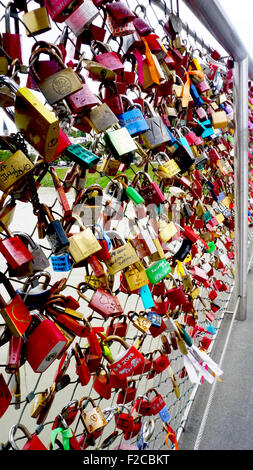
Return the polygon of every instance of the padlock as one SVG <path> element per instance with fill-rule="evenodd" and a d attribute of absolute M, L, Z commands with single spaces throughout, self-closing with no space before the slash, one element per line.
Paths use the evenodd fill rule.
<path fill-rule="evenodd" d="M 5 369 L 6 372 L 12 374 L 18 372 L 21 359 L 21 355 L 23 344 L 23 338 L 21 337 L 16 338 L 13 334 L 10 340 L 9 345 L 8 358 Z"/>
<path fill-rule="evenodd" d="M 148 280 L 144 266 L 140 262 L 124 270 L 123 276 L 127 283 L 130 293 L 133 292 L 137 291 L 142 287 L 148 284 Z M 122 287 L 122 283 L 123 279 L 122 278 L 121 285 L 121 289 Z"/>
<path fill-rule="evenodd" d="M 143 416 L 152 416 L 152 410 L 150 400 L 147 395 L 141 395 L 143 396 L 138 396 L 133 406 L 133 409 L 136 409 L 137 413 Z"/>
<path fill-rule="evenodd" d="M 116 124 L 118 124 L 118 119 L 114 112 L 111 109 L 106 103 L 101 103 L 93 108 L 87 112 L 86 112 L 84 117 L 90 125 L 95 131 L 97 133 L 104 132 L 111 127 L 112 127 Z"/>
<path fill-rule="evenodd" d="M 89 397 L 82 397 L 79 401 L 78 405 L 81 410 L 81 419 L 85 428 L 88 433 L 92 433 L 96 431 L 98 431 L 104 428 L 107 424 L 107 422 L 103 413 L 99 407 L 94 405 L 96 404 L 95 403 L 93 399 Z M 92 409 L 89 411 L 85 412 L 86 405 L 90 402 L 92 405 Z"/>
<path fill-rule="evenodd" d="M 100 100 L 98 98 L 93 92 L 90 87 L 86 82 L 85 79 L 79 70 L 79 65 L 77 64 L 75 71 L 80 80 L 82 84 L 82 88 L 78 90 L 66 97 L 66 101 L 70 109 L 74 115 L 79 114 L 83 112 L 85 113 L 97 105 L 100 104 Z"/>
<path fill-rule="evenodd" d="M 2 296 L 0 296 L 0 312 L 10 330 L 15 337 L 19 337 L 23 335 L 27 329 L 30 324 L 31 320 L 31 316 L 29 311 L 27 307 L 23 301 L 20 295 L 16 293 L 11 283 L 6 276 L 2 273 L 0 273 L 0 281 L 3 285 L 10 297 L 10 300 L 6 302 Z"/>
<path fill-rule="evenodd" d="M 147 173 L 141 172 L 137 172 L 132 183 L 132 186 L 137 187 L 140 195 L 144 198 L 146 207 L 152 204 L 159 205 L 157 204 L 162 204 L 166 201 L 166 197 L 164 195 L 156 182 L 152 181 L 150 175 Z"/>
<path fill-rule="evenodd" d="M 5 381 L 3 374 L 0 374 L 0 417 L 2 417 L 8 408 L 10 403 L 11 403 L 12 397 L 12 395 Z"/>
<path fill-rule="evenodd" d="M 86 0 L 83 2 L 78 7 L 65 21 L 66 25 L 69 27 L 76 37 L 80 36 L 83 33 L 84 29 L 89 27 L 94 21 L 98 15 L 99 11 L 92 0 Z"/>
<path fill-rule="evenodd" d="M 151 284 L 155 284 L 163 279 L 171 272 L 171 268 L 170 265 L 166 259 L 162 259 L 162 260 L 156 262 L 152 264 L 146 269 L 146 273 L 149 280 Z"/>
<path fill-rule="evenodd" d="M 60 254 L 66 252 L 69 248 L 70 242 L 65 232 L 61 223 L 59 219 L 54 219 L 53 214 L 49 207 L 45 204 L 41 204 L 41 210 L 39 215 L 43 223 L 43 234 L 47 239 L 51 247 L 53 254 Z"/>
<path fill-rule="evenodd" d="M 119 74 L 124 72 L 124 65 L 121 60 L 120 56 L 115 52 L 114 52 L 109 44 L 106 44 L 96 40 L 91 42 L 91 50 L 93 54 L 93 60 L 106 67 L 113 72 Z"/>
<path fill-rule="evenodd" d="M 43 271 L 49 267 L 50 265 L 49 261 L 41 246 L 36 243 L 27 233 L 23 232 L 15 232 L 17 231 L 11 233 L 14 234 L 12 235 L 19 236 L 27 246 L 33 257 L 32 262 L 32 267 L 33 273 Z"/>
<path fill-rule="evenodd" d="M 26 246 L 23 242 L 21 237 L 17 235 L 12 234 L 6 226 L 5 231 L 7 235 L 6 239 L 0 240 L 0 251 L 6 260 L 8 267 L 10 276 L 15 276 L 19 278 L 25 277 L 32 273 L 32 264 L 33 256 Z"/>
<path fill-rule="evenodd" d="M 56 0 L 45 0 L 45 6 L 47 9 L 48 13 L 54 22 L 60 23 L 65 22 L 68 17 L 72 15 L 77 8 L 79 8 L 83 2 L 83 0 L 64 0 L 60 3 Z"/>
<path fill-rule="evenodd" d="M 27 175 L 33 171 L 34 167 L 33 163 L 30 160 L 21 150 L 17 150 L 3 162 L 1 162 L 0 167 L 0 190 L 4 192 L 14 188 L 15 184 L 19 182 Z M 12 146 L 8 146 L 8 150 L 12 150 Z"/>
<path fill-rule="evenodd" d="M 18 130 L 23 133 L 28 142 L 34 147 L 45 160 L 47 163 L 57 158 L 56 152 L 59 136 L 59 121 L 52 112 L 47 109 L 27 87 L 19 88 L 16 94 L 15 107 L 14 114 L 15 124 Z"/>
<path fill-rule="evenodd" d="M 39 0 L 40 7 L 30 11 L 26 11 L 22 16 L 22 20 L 24 24 L 27 37 L 37 36 L 38 35 L 46 32 L 51 30 L 51 24 L 49 16 L 43 0 Z"/>
<path fill-rule="evenodd" d="M 66 338 L 53 321 L 38 313 L 33 313 L 32 318 L 36 326 L 31 332 L 27 334 L 25 342 L 25 352 L 27 360 L 34 372 L 41 373 L 45 371 L 62 352 L 67 342 Z"/>
<path fill-rule="evenodd" d="M 170 364 L 170 362 L 167 354 L 166 354 L 159 350 L 155 350 L 153 353 L 159 352 L 160 354 L 160 356 L 155 359 L 153 359 L 153 368 L 156 374 L 158 374 L 165 370 Z"/>
<path fill-rule="evenodd" d="M 125 440 L 129 440 L 133 438 L 139 434 L 141 429 L 142 423 L 142 417 L 140 416 L 136 416 L 134 419 L 133 429 L 131 431 L 129 430 L 125 431 L 124 434 L 124 438 Z"/>
<path fill-rule="evenodd" d="M 111 391 L 110 376 L 103 365 L 101 363 L 98 368 L 94 377 L 93 385 L 93 389 L 98 393 L 98 395 L 106 399 L 110 399 L 111 397 Z"/>
<path fill-rule="evenodd" d="M 147 333 L 149 330 L 152 323 L 144 314 L 146 312 L 140 312 L 138 313 L 133 311 L 129 311 L 127 316 L 128 316 L 129 319 L 137 329 L 143 333 Z M 133 318 L 136 317 L 136 319 Z"/>
<path fill-rule="evenodd" d="M 6 7 L 5 12 L 5 32 L 2 32 L 1 37 L 1 43 L 4 50 L 9 57 L 13 60 L 18 58 L 19 63 L 22 64 L 22 48 L 21 37 L 19 29 L 19 22 L 18 13 L 15 5 L 11 2 L 9 2 Z M 12 18 L 14 19 L 14 23 L 15 31 L 11 34 L 10 19 Z"/>
<path fill-rule="evenodd" d="M 116 160 L 123 161 L 132 157 L 135 151 L 137 151 L 137 146 L 134 140 L 129 133 L 127 129 L 124 126 L 123 128 L 106 131 L 104 135 L 104 140 L 107 146 Z"/>
<path fill-rule="evenodd" d="M 148 318 L 152 323 L 149 329 L 149 331 L 153 337 L 156 337 L 160 335 L 166 330 L 166 326 L 162 318 L 158 313 L 151 311 L 149 311 L 148 314 Z"/>
<path fill-rule="evenodd" d="M 40 47 L 42 48 L 35 49 L 31 57 L 30 68 L 30 73 L 38 85 L 39 89 L 46 99 L 51 106 L 66 98 L 73 93 L 76 92 L 82 88 L 82 82 L 78 76 L 71 67 L 65 67 L 65 66 L 61 58 L 53 49 L 46 48 Z M 57 62 L 59 66 L 59 71 L 49 76 L 42 80 L 38 73 L 38 66 L 36 69 L 36 65 L 39 61 L 41 53 L 47 54 L 49 57 Z"/>
<path fill-rule="evenodd" d="M 115 422 L 116 428 L 117 428 L 126 432 L 132 431 L 134 426 L 134 419 L 131 413 L 129 408 L 123 405 L 122 404 L 121 409 L 125 409 L 128 411 L 126 412 L 121 412 L 117 414 L 115 414 Z"/>
<path fill-rule="evenodd" d="M 125 95 L 121 95 L 122 101 L 123 99 L 123 104 L 127 103 L 126 104 L 123 114 L 117 115 L 121 127 L 126 127 L 132 137 L 135 137 L 149 130 L 149 127 L 144 117 L 141 109 L 141 105 L 133 102 Z"/>
<path fill-rule="evenodd" d="M 161 412 L 166 405 L 166 404 L 161 394 L 158 393 L 156 389 L 152 388 L 148 390 L 146 391 L 146 395 L 149 399 L 149 395 L 153 392 L 155 393 L 155 396 L 150 399 L 150 404 L 153 416 Z"/>
<path fill-rule="evenodd" d="M 41 47 L 45 48 L 54 52 L 59 55 L 60 59 L 63 59 L 62 53 L 60 49 L 56 46 L 54 44 L 50 44 L 43 41 L 38 41 L 32 46 L 31 53 L 29 60 L 30 65 L 31 69 L 34 65 L 36 70 L 36 71 L 40 78 L 42 80 L 46 79 L 49 75 L 56 73 L 59 69 L 59 65 L 57 61 L 53 58 L 49 58 L 45 60 L 39 60 L 41 61 L 36 60 L 37 50 Z M 26 87 L 35 91 L 40 91 L 37 83 L 34 79 L 32 75 L 32 71 L 28 73 L 26 84 Z"/>
<path fill-rule="evenodd" d="M 95 231 L 95 234 L 98 233 L 98 224 L 97 223 L 101 216 L 103 210 L 104 200 L 104 195 L 103 188 L 98 184 L 93 184 L 86 188 L 80 189 L 73 203 L 72 210 L 74 219 L 76 215 L 82 220 L 83 225 L 87 226 L 91 226 L 93 231 Z"/>
<path fill-rule="evenodd" d="M 112 112 L 116 115 L 118 120 L 118 115 L 120 115 L 124 112 L 124 108 L 123 101 L 121 95 L 118 90 L 115 82 L 113 81 L 112 81 L 108 83 L 102 82 L 99 86 L 99 98 L 102 103 L 107 104 Z"/>
<path fill-rule="evenodd" d="M 123 200 L 126 200 L 131 199 L 131 201 L 133 201 L 135 205 L 138 205 L 144 203 L 144 199 L 132 185 L 128 186 L 128 177 L 125 173 L 121 173 L 117 175 L 116 175 L 114 179 L 120 181 L 124 189 L 123 194 Z"/>
<path fill-rule="evenodd" d="M 52 266 L 53 271 L 58 272 L 63 272 L 70 271 L 72 267 L 71 257 L 70 257 L 69 253 L 66 253 L 62 255 L 52 255 L 51 254 L 50 259 Z"/>
<path fill-rule="evenodd" d="M 109 368 L 120 378 L 125 378 L 130 376 L 134 374 L 135 370 L 143 364 L 145 360 L 143 356 L 133 345 L 129 346 L 124 339 L 113 335 L 108 337 L 103 341 L 106 343 L 112 341 L 116 341 L 121 343 L 126 351 L 119 353 L 114 361 L 110 363 Z"/>
<path fill-rule="evenodd" d="M 106 231 L 106 235 L 115 243 L 119 244 L 118 248 L 114 248 L 110 253 L 110 260 L 106 262 L 107 268 L 110 274 L 114 274 L 140 261 L 133 247 L 129 242 L 125 243 L 123 239 L 119 235 L 116 231 Z"/>
<path fill-rule="evenodd" d="M 146 118 L 147 125 L 149 126 L 149 130 L 142 134 L 142 139 L 145 146 L 149 149 L 153 149 L 158 147 L 164 144 L 169 142 L 171 140 L 170 135 L 160 116 L 161 115 L 156 114 L 154 109 L 150 103 L 146 100 L 145 102 Z"/>
<path fill-rule="evenodd" d="M 87 149 L 85 148 L 80 144 L 70 144 L 66 149 L 64 153 L 66 156 L 78 164 L 86 169 L 92 168 L 99 162 L 100 158 L 98 155 L 96 155 Z"/>
<path fill-rule="evenodd" d="M 189 148 L 182 144 L 178 138 L 173 145 L 167 148 L 171 152 L 171 156 L 175 162 L 176 162 L 180 169 L 180 174 L 184 173 L 190 169 L 190 168 L 193 164 L 195 160 L 191 151 L 191 149 L 189 152 Z"/>
<path fill-rule="evenodd" d="M 174 158 L 169 158 L 167 154 L 164 152 L 159 152 L 156 156 L 159 165 L 158 166 L 156 171 L 155 172 L 159 178 L 161 178 L 163 182 L 167 179 L 171 178 L 180 173 L 180 168 Z"/>
<path fill-rule="evenodd" d="M 108 318 L 113 316 L 122 315 L 123 311 L 121 306 L 119 300 L 116 295 L 111 294 L 109 290 L 103 289 L 99 287 L 96 289 L 90 300 L 83 294 L 88 289 L 92 288 L 84 282 L 80 282 L 77 287 L 78 292 L 82 299 L 88 302 L 88 307 L 93 310 L 100 314 L 104 318 Z"/>
<path fill-rule="evenodd" d="M 177 285 L 174 287 L 170 288 L 172 289 L 166 290 L 165 296 L 169 302 L 171 310 L 172 308 L 173 310 L 176 306 L 180 306 L 185 304 L 187 300 L 187 298 L 184 292 L 183 287 L 179 285 L 179 283 L 175 280 L 173 276 L 171 276 L 173 280 L 173 283 Z"/>
<path fill-rule="evenodd" d="M 49 393 L 48 389 L 46 389 L 38 394 L 35 398 L 32 404 L 30 416 L 36 419 L 39 416 L 43 409 L 46 404 L 47 398 Z"/>
<path fill-rule="evenodd" d="M 32 434 L 31 434 L 25 426 L 21 424 L 16 424 L 18 425 L 14 425 L 10 428 L 9 435 L 9 441 L 12 448 L 14 450 L 48 450 L 39 438 L 37 434 L 36 433 Z M 27 441 L 23 447 L 22 449 L 19 448 L 15 442 L 14 438 L 16 433 L 19 428 L 23 433 L 27 439 Z"/>
<path fill-rule="evenodd" d="M 116 335 L 124 338 L 126 336 L 127 328 L 128 330 L 127 316 L 123 314 L 118 316 L 116 317 L 118 318 L 112 318 L 109 325 L 108 326 L 106 332 L 106 336 Z M 117 321 L 121 319 L 122 317 L 123 319 L 123 321 Z"/>
<path fill-rule="evenodd" d="M 82 352 L 80 345 L 77 343 L 74 348 L 74 354 L 76 361 L 76 372 L 79 378 L 81 385 L 83 386 L 88 384 L 90 380 L 91 376 L 90 371 L 87 364 L 86 359 Z"/>
<path fill-rule="evenodd" d="M 75 264 L 78 266 L 78 263 L 81 263 L 89 257 L 99 251 L 100 251 L 101 247 L 98 241 L 90 228 L 83 225 L 81 218 L 74 214 L 70 222 L 68 222 L 65 230 L 68 232 L 69 228 L 76 226 L 79 228 L 80 232 L 72 232 L 71 236 L 68 237 L 69 242 L 69 246 L 68 250 Z"/>
<path fill-rule="evenodd" d="M 137 392 L 136 383 L 134 380 L 132 380 L 127 384 L 127 388 L 125 389 L 121 389 L 118 394 L 117 399 L 117 404 L 126 404 L 132 402 L 135 398 Z"/>

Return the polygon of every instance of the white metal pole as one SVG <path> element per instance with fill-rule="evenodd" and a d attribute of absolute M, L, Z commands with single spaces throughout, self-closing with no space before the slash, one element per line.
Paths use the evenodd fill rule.
<path fill-rule="evenodd" d="M 248 271 L 247 267 L 248 263 L 248 60 L 246 57 L 244 60 L 235 62 L 234 69 L 234 91 L 235 113 L 235 167 L 234 171 L 235 179 L 235 251 L 236 281 L 237 293 L 240 299 L 238 311 L 237 319 L 241 320 L 245 320 L 247 316 L 247 279 Z"/>

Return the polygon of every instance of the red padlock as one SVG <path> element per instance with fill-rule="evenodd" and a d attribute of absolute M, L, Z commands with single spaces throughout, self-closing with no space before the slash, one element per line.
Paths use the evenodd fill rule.
<path fill-rule="evenodd" d="M 160 352 L 160 356 L 155 359 L 153 359 L 153 367 L 154 371 L 158 374 L 165 370 L 170 364 L 170 362 L 167 354 L 166 354 L 159 350 L 156 350 L 152 353 L 155 354 L 156 352 Z"/>
<path fill-rule="evenodd" d="M 91 330 L 88 337 L 89 346 L 86 351 L 85 354 L 86 361 L 89 369 L 91 373 L 96 371 L 101 362 L 102 358 L 102 350 L 96 333 L 94 329 L 91 329 Z"/>
<path fill-rule="evenodd" d="M 22 337 L 17 338 L 13 334 L 9 342 L 9 346 L 8 359 L 5 369 L 6 372 L 12 374 L 18 372 L 21 356 L 22 347 L 24 342 Z"/>
<path fill-rule="evenodd" d="M 127 317 L 124 313 L 123 315 L 119 315 L 117 318 L 112 318 L 110 323 L 107 328 L 106 332 L 106 336 L 114 335 L 119 336 L 124 338 L 126 336 L 127 328 L 128 328 Z M 122 318 L 123 318 L 123 321 L 117 321 Z"/>
<path fill-rule="evenodd" d="M 116 375 L 113 371 L 110 371 L 110 384 L 111 388 L 120 389 L 126 389 L 128 385 L 127 378 L 121 378 Z"/>
<path fill-rule="evenodd" d="M 74 421 L 79 413 L 78 400 L 72 400 L 63 408 L 60 415 L 57 415 L 53 423 L 52 428 L 53 429 L 60 427 L 61 422 L 62 418 L 63 418 L 68 426 L 70 426 Z"/>
<path fill-rule="evenodd" d="M 140 416 L 138 416 L 134 418 L 134 420 L 133 429 L 130 431 L 126 431 L 124 434 L 124 438 L 125 440 L 129 440 L 133 438 L 137 435 L 138 435 L 141 429 L 142 423 L 142 417 Z"/>
<path fill-rule="evenodd" d="M 113 341 L 116 341 L 123 345 L 125 351 L 119 353 L 114 362 L 110 363 L 109 367 L 118 377 L 122 378 L 126 378 L 133 375 L 136 371 L 137 367 L 144 363 L 144 356 L 136 349 L 134 345 L 129 346 L 124 339 L 114 335 L 107 337 L 104 341 L 105 343 Z"/>
<path fill-rule="evenodd" d="M 12 236 L 8 228 L 9 227 L 4 226 L 4 229 L 8 236 L 8 237 L 0 241 L 0 251 L 5 258 L 7 263 L 14 272 L 13 273 L 15 276 L 15 270 L 18 273 L 24 271 L 28 275 L 32 273 L 29 268 L 29 264 L 34 259 L 32 254 L 24 243 L 19 236 Z"/>
<path fill-rule="evenodd" d="M 59 3 L 59 0 L 45 0 L 44 3 L 49 15 L 53 20 L 54 21 L 60 23 L 64 22 L 83 2 L 83 0 L 61 0 Z"/>
<path fill-rule="evenodd" d="M 26 331 L 31 321 L 31 316 L 29 311 L 24 302 L 19 294 L 17 294 L 9 280 L 3 273 L 0 273 L 0 284 L 3 284 L 6 290 L 10 297 L 10 301 L 6 303 L 4 299 L 0 294 L 0 312 L 9 328 L 14 336 L 19 337 L 23 335 Z"/>
<path fill-rule="evenodd" d="M 76 372 L 79 378 L 81 385 L 86 385 L 90 382 L 91 374 L 89 368 L 87 364 L 86 359 L 82 352 L 80 345 L 77 342 L 74 349 L 74 353 L 76 361 Z"/>
<path fill-rule="evenodd" d="M 101 363 L 97 370 L 94 379 L 93 385 L 93 389 L 102 397 L 106 399 L 110 399 L 111 395 L 110 375 L 107 372 L 105 368 Z"/>
<path fill-rule="evenodd" d="M 126 406 L 123 405 L 120 407 L 127 410 L 127 412 L 120 412 L 119 414 L 115 414 L 115 420 L 116 428 L 117 428 L 124 431 L 125 432 L 130 432 L 133 430 L 134 424 L 134 419 L 130 411 Z"/>
<path fill-rule="evenodd" d="M 12 399 L 12 396 L 8 387 L 2 374 L 0 374 L 0 418 L 2 417 L 6 410 L 7 410 Z"/>
<path fill-rule="evenodd" d="M 25 343 L 25 353 L 28 362 L 36 373 L 40 373 L 44 372 L 61 353 L 64 349 L 68 341 L 61 331 L 53 321 L 38 313 L 33 313 L 33 325 L 37 324 L 30 334 L 28 333 Z"/>
<path fill-rule="evenodd" d="M 36 433 L 32 434 L 30 434 L 30 433 L 24 425 L 20 424 L 11 427 L 9 434 L 9 441 L 11 446 L 13 450 L 20 450 L 16 443 L 15 442 L 14 437 L 17 430 L 19 429 L 23 432 L 27 439 L 27 441 L 23 447 L 22 450 L 48 450 L 42 442 L 38 437 Z"/>
<path fill-rule="evenodd" d="M 150 352 L 143 355 L 144 357 L 144 362 L 142 363 L 135 369 L 134 374 L 135 375 L 143 374 L 150 371 L 152 368 L 153 363 L 152 356 L 152 352 L 151 354 Z"/>
<path fill-rule="evenodd" d="M 126 389 L 124 389 L 120 390 L 117 399 L 117 404 L 126 404 L 133 401 L 136 395 L 137 390 L 135 381 L 130 381 L 128 384 Z"/>
<path fill-rule="evenodd" d="M 159 394 L 155 388 L 151 388 L 146 392 L 147 398 L 152 392 L 156 393 L 154 397 L 150 399 L 150 403 L 153 416 L 154 415 L 158 414 L 166 405 L 166 404 L 161 394 Z"/>
<path fill-rule="evenodd" d="M 135 409 L 137 413 L 143 416 L 152 416 L 152 411 L 151 404 L 149 398 L 145 395 L 137 397 L 137 398 L 133 406 L 132 411 L 132 413 Z"/>

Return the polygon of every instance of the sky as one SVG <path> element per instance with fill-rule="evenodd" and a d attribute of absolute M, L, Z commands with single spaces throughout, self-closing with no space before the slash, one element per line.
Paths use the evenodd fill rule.
<path fill-rule="evenodd" d="M 239 3 L 238 0 L 218 0 L 221 6 L 231 21 L 231 22 L 248 51 L 249 56 L 253 59 L 253 37 L 252 30 L 253 8 L 253 0 L 241 0 Z M 179 14 L 184 23 L 187 23 L 192 30 L 196 31 L 197 35 L 203 38 L 206 43 L 222 52 L 222 51 L 216 41 L 206 29 L 190 11 L 183 0 L 179 0 Z M 50 42 L 54 42 L 57 36 L 58 32 L 56 33 L 54 28 L 54 32 L 49 32 L 36 37 L 39 39 L 46 39 Z M 25 44 L 24 51 L 26 55 L 30 53 L 29 52 L 33 43 L 33 39 L 31 38 L 25 40 Z M 38 8 L 38 4 L 32 1 L 29 4 L 29 10 L 33 8 Z M 4 18 L 0 23 L 0 32 L 3 32 L 4 28 Z M 0 20 L 4 12 L 3 8 L 0 3 Z M 13 125 L 8 118 L 5 119 L 9 127 Z M 0 135 L 2 132 L 2 120 L 0 117 Z M 173 7 L 176 8 L 176 0 L 172 0 Z M 169 7 L 171 0 L 165 0 Z M 2 0 L 2 3 L 8 3 L 7 0 Z M 210 7 L 213 0 L 210 0 Z M 131 0 L 129 0 L 129 5 L 131 5 Z M 12 132 L 16 130 L 12 128 Z"/>

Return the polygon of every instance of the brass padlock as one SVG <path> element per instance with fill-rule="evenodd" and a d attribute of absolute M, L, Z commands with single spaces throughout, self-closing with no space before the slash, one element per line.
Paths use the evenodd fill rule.
<path fill-rule="evenodd" d="M 73 93 L 81 89 L 83 85 L 80 79 L 71 67 L 66 67 L 63 62 L 59 54 L 55 52 L 52 48 L 41 47 L 34 50 L 30 57 L 29 64 L 30 62 L 30 74 L 36 82 L 40 90 L 43 94 L 50 105 L 52 105 L 67 97 Z M 48 76 L 42 81 L 36 69 L 36 63 L 38 66 L 39 58 L 42 53 L 49 55 L 49 57 L 56 61 L 59 67 L 59 71 Z"/>
<path fill-rule="evenodd" d="M 114 243 L 117 239 L 118 247 L 113 249 L 110 253 L 110 259 L 106 262 L 107 268 L 110 274 L 115 274 L 132 265 L 140 261 L 138 255 L 133 247 L 130 242 L 126 242 L 121 238 L 117 232 L 111 231 L 107 231 L 106 234 Z"/>
<path fill-rule="evenodd" d="M 27 12 L 23 14 L 22 18 L 25 28 L 27 37 L 30 37 L 38 35 L 46 32 L 50 30 L 51 28 L 50 17 L 49 19 L 48 13 L 43 1 L 39 1 L 40 7 L 30 11 L 25 11 Z"/>
<path fill-rule="evenodd" d="M 0 164 L 0 190 L 4 192 L 8 190 L 24 177 L 27 174 L 32 171 L 34 167 L 33 163 L 28 159 L 24 153 L 20 150 L 15 151 L 14 147 L 3 137 L 0 137 L 0 141 L 3 147 L 14 152 L 13 154 Z"/>
<path fill-rule="evenodd" d="M 37 98 L 26 86 L 18 89 L 16 96 L 14 118 L 17 129 L 24 134 L 25 139 L 36 149 L 45 160 L 47 162 L 53 161 L 57 157 L 56 152 L 59 136 L 59 121 Z"/>
<path fill-rule="evenodd" d="M 145 269 L 142 264 L 142 263 L 138 262 L 140 263 L 135 263 L 135 265 L 128 267 L 124 273 L 125 278 L 129 287 L 130 291 L 134 291 L 142 287 L 147 284 L 148 284 L 148 280 Z"/>
<path fill-rule="evenodd" d="M 80 231 L 72 234 L 69 238 L 69 246 L 68 250 L 71 256 L 76 264 L 80 263 L 93 254 L 101 250 L 101 246 L 93 233 L 91 229 L 84 226 L 81 220 L 78 216 L 73 216 L 70 222 L 68 221 L 66 228 L 65 226 L 65 231 L 68 231 L 75 224 L 79 226 Z"/>
<path fill-rule="evenodd" d="M 92 433 L 99 430 L 104 428 L 107 424 L 107 421 L 100 407 L 96 406 L 94 400 L 91 398 L 86 396 L 80 399 L 78 405 L 81 410 L 81 419 L 87 432 Z M 85 412 L 86 407 L 89 402 L 91 403 L 93 408 L 89 411 Z"/>
<path fill-rule="evenodd" d="M 130 311 L 127 316 L 136 328 L 143 333 L 147 333 L 149 330 L 152 324 L 152 320 L 151 322 L 144 314 L 146 312 L 141 312 L 137 313 L 134 311 Z M 136 319 L 133 318 L 136 317 Z"/>

